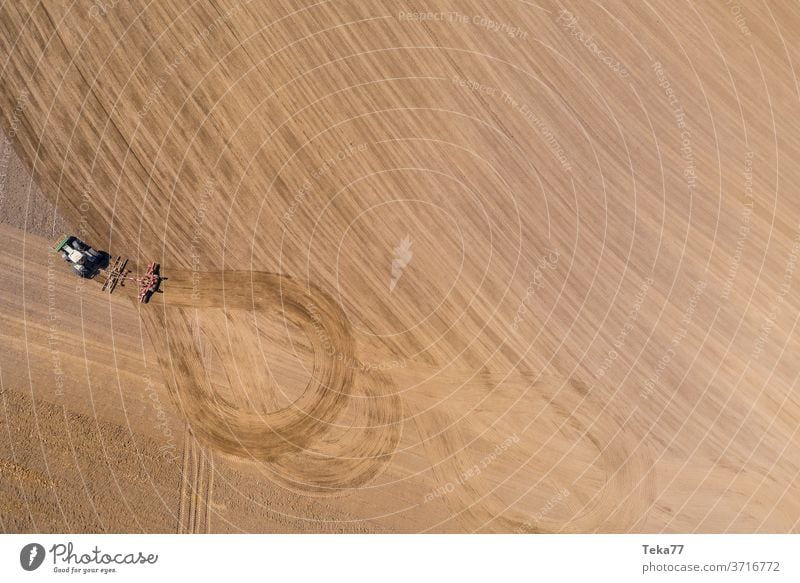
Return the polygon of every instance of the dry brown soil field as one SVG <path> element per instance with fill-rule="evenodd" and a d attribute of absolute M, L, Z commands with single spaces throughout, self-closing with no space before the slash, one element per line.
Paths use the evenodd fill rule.
<path fill-rule="evenodd" d="M 141 0 L 4 1 L 0 7 L 0 99 L 3 131 L 0 236 L 0 529 L 4 532 L 800 532 L 800 418 L 797 266 L 800 249 L 800 81 L 800 7 L 792 0 L 694 2 L 503 0 L 215 0 L 152 2 Z M 50 247 L 63 229 L 100 249 L 129 258 L 135 274 L 152 260 L 162 264 L 163 293 L 141 306 L 130 283 L 107 296 L 96 281 L 76 280 Z"/>

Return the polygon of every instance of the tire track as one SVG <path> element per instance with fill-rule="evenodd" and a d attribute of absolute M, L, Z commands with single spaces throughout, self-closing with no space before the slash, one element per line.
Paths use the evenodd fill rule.
<path fill-rule="evenodd" d="M 180 480 L 181 482 L 180 486 L 179 509 L 177 529 L 178 534 L 186 533 L 185 524 L 188 508 L 188 499 L 187 492 L 189 488 L 189 484 L 186 478 L 190 465 L 189 461 L 191 454 L 190 450 L 191 446 L 190 433 L 187 428 L 184 437 L 184 441 L 182 467 Z"/>
<path fill-rule="evenodd" d="M 270 467 L 273 477 L 288 488 L 324 495 L 334 496 L 348 490 L 360 487 L 374 480 L 390 461 L 401 438 L 403 409 L 401 400 L 390 377 L 378 372 L 361 372 L 357 375 L 353 395 L 358 398 L 351 399 L 337 426 L 310 448 L 301 452 L 280 457 Z"/>
<path fill-rule="evenodd" d="M 178 534 L 188 534 L 209 533 L 211 529 L 211 512 L 213 488 L 213 475 L 214 471 L 213 454 L 205 451 L 202 445 L 197 442 L 190 430 L 186 431 L 179 506 L 179 516 L 177 530 Z"/>
<path fill-rule="evenodd" d="M 289 487 L 322 495 L 331 495 L 364 485 L 375 478 L 394 453 L 402 430 L 402 404 L 391 378 L 377 371 L 356 371 L 355 346 L 349 323 L 340 306 L 320 289 L 305 287 L 290 277 L 264 272 L 219 272 L 195 273 L 178 271 L 165 274 L 164 294 L 156 298 L 150 309 L 142 311 L 145 327 L 156 348 L 171 395 L 188 420 L 196 439 L 221 453 L 266 464 L 275 479 Z M 208 381 L 199 347 L 228 341 L 222 329 L 205 342 L 197 343 L 196 310 L 223 308 L 276 312 L 307 335 L 313 352 L 313 367 L 310 381 L 301 396 L 287 407 L 267 413 L 253 411 L 229 400 Z M 200 470 L 191 490 L 212 492 L 213 463 L 209 463 L 210 469 Z M 190 503 L 183 520 L 191 532 L 199 529 L 196 504 Z M 206 507 L 205 523 L 208 528 L 210 510 Z M 268 385 L 256 389 L 268 391 Z"/>

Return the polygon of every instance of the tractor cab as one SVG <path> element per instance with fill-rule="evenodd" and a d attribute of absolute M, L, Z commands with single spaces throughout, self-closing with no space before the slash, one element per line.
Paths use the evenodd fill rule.
<path fill-rule="evenodd" d="M 104 252 L 95 250 L 73 235 L 64 235 L 54 247 L 55 251 L 60 253 L 63 259 L 70 264 L 74 274 L 80 277 L 88 279 L 93 278 L 108 265 L 109 259 L 109 255 Z"/>

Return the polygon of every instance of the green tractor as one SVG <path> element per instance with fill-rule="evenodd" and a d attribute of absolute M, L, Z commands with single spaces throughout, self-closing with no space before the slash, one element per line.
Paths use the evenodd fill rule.
<path fill-rule="evenodd" d="M 71 264 L 71 267 L 74 274 L 82 278 L 89 279 L 93 278 L 108 266 L 110 257 L 108 253 L 101 251 L 97 251 L 73 235 L 64 235 L 54 247 L 55 251 L 60 253 L 65 261 Z"/>

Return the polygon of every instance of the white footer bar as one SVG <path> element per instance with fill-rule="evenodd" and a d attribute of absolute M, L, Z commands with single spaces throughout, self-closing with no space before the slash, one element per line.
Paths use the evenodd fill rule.
<path fill-rule="evenodd" d="M 369 535 L 0 535 L 0 581 L 184 581 L 188 577 L 231 582 L 256 575 L 259 581 L 373 582 L 472 581 L 530 582 L 537 581 L 745 581 L 800 582 L 800 535 Z"/>

